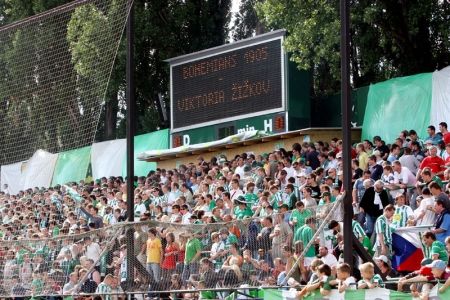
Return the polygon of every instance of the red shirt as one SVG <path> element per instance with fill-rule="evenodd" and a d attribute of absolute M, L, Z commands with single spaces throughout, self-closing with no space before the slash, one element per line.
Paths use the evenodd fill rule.
<path fill-rule="evenodd" d="M 172 270 L 176 268 L 176 262 L 177 254 L 172 254 L 168 256 L 165 256 L 161 267 L 164 269 L 167 269 Z M 171 252 L 177 251 L 177 247 L 173 245 L 170 245 L 165 248 L 164 254 L 167 254 Z"/>
<path fill-rule="evenodd" d="M 432 172 L 436 174 L 437 173 L 441 171 L 442 171 L 442 167 L 443 167 L 445 163 L 443 159 L 437 156 L 433 157 L 429 156 L 425 158 L 424 159 L 420 165 L 420 169 L 422 170 L 425 168 L 430 168 Z"/>
<path fill-rule="evenodd" d="M 443 135 L 443 140 L 446 145 L 450 143 L 450 132 L 447 132 L 447 133 Z"/>

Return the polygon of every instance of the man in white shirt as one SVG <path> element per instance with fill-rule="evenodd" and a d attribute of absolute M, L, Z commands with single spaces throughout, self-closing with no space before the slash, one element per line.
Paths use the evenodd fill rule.
<path fill-rule="evenodd" d="M 242 157 L 238 157 L 237 160 L 237 167 L 235 169 L 234 174 L 238 174 L 242 179 L 244 176 L 244 161 Z"/>
<path fill-rule="evenodd" d="M 99 259 L 102 251 L 98 243 L 92 241 L 90 237 L 85 237 L 83 241 L 84 241 L 85 252 L 85 256 L 90 259 L 91 259 L 99 265 Z"/>
<path fill-rule="evenodd" d="M 319 255 L 321 260 L 331 268 L 333 269 L 334 268 L 337 266 L 338 262 L 336 258 L 333 254 L 329 253 L 328 249 L 326 246 L 323 246 L 319 247 Z"/>
<path fill-rule="evenodd" d="M 436 214 L 433 210 L 434 202 L 434 198 L 431 194 L 430 190 L 428 188 L 424 188 L 422 191 L 422 195 L 418 197 L 418 200 L 420 200 L 420 203 L 418 207 L 414 212 L 414 213 L 416 217 L 416 225 L 431 225 L 435 224 L 436 218 Z M 419 197 L 423 197 L 422 198 L 421 201 Z"/>

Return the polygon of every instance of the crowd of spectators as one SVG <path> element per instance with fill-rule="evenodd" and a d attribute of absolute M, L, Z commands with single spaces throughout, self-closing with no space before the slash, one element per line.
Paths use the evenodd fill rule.
<path fill-rule="evenodd" d="M 355 144 L 351 151 L 353 191 L 347 191 L 354 208 L 353 233 L 374 259 L 382 274 L 375 274 L 373 264 L 355 259 L 355 266 L 346 265 L 342 260 L 343 238 L 342 209 L 338 209 L 343 195 L 342 178 L 342 140 L 295 143 L 288 149 L 277 149 L 270 153 L 243 153 L 234 157 L 218 156 L 207 161 L 199 156 L 197 161 L 170 170 L 158 169 L 136 179 L 134 193 L 134 253 L 128 253 L 125 234 L 112 241 L 105 230 L 127 220 L 126 185 L 122 177 L 101 178 L 91 183 L 83 182 L 43 189 L 33 188 L 11 196 L 6 185 L 0 195 L 0 243 L 1 295 L 70 295 L 74 293 L 120 293 L 124 290 L 158 291 L 188 289 L 212 289 L 218 287 L 290 285 L 299 288 L 298 298 L 318 289 L 325 296 L 333 289 L 385 287 L 384 278 L 400 277 L 398 290 L 407 289 L 421 297 L 427 297 L 434 280 L 446 281 L 450 274 L 448 267 L 450 244 L 450 201 L 448 196 L 450 173 L 450 135 L 443 121 L 438 132 L 430 125 L 424 142 L 414 130 L 403 131 L 389 145 L 378 136 Z M 421 269 L 409 274 L 399 274 L 392 267 L 392 234 L 396 229 L 409 226 L 424 226 L 421 236 L 425 258 Z M 218 293 L 167 294 L 173 299 L 223 297 Z M 128 255 L 133 257 L 134 285 L 128 285 Z M 331 218 L 323 232 L 315 235 L 318 227 L 330 212 Z M 117 299 L 121 296 L 107 296 L 103 299 Z M 304 249 L 311 239 L 314 245 Z M 441 289 L 450 285 L 448 280 Z"/>

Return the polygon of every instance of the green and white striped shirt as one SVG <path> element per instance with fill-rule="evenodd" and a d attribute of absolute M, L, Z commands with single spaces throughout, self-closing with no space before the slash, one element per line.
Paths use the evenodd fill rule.
<path fill-rule="evenodd" d="M 384 243 L 387 245 L 392 245 L 392 237 L 393 229 L 389 226 L 389 222 L 388 221 L 384 215 L 381 215 L 381 216 L 377 218 L 375 225 L 375 233 L 378 234 L 383 234 L 384 239 Z M 380 246 L 382 246 L 381 245 L 379 240 L 377 236 L 375 247 Z"/>
<path fill-rule="evenodd" d="M 111 300 L 111 295 L 109 295 L 111 292 L 111 287 L 106 284 L 103 282 L 102 282 L 97 286 L 96 293 L 97 294 L 102 295 L 102 298 L 105 300 Z"/>
<path fill-rule="evenodd" d="M 360 223 L 354 220 L 352 222 L 352 229 L 353 233 L 357 239 L 359 239 L 366 236 L 366 234 L 364 230 L 360 224 Z M 343 228 L 342 229 L 343 231 Z"/>
<path fill-rule="evenodd" d="M 380 275 L 378 274 L 374 274 L 374 275 L 370 281 L 370 283 L 377 283 L 379 287 L 384 287 L 384 284 L 382 279 Z M 367 283 L 367 281 L 363 279 L 362 279 L 358 282 L 358 286 L 362 285 L 363 284 Z"/>
<path fill-rule="evenodd" d="M 395 212 L 393 218 L 393 226 L 397 228 L 400 227 L 406 227 L 407 225 L 408 217 L 412 215 L 413 215 L 413 213 L 412 209 L 408 206 L 407 205 L 399 206 L 395 205 Z"/>

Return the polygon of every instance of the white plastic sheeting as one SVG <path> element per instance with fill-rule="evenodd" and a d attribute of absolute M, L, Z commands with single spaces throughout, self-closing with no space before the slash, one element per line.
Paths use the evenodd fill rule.
<path fill-rule="evenodd" d="M 17 194 L 23 188 L 22 173 L 22 166 L 25 162 L 20 162 L 12 164 L 1 166 L 1 177 L 2 191 L 3 189 L 4 184 L 8 184 L 8 190 L 10 194 Z"/>
<path fill-rule="evenodd" d="M 263 131 L 253 130 L 251 131 L 247 131 L 229 136 L 217 141 L 208 142 L 178 147 L 169 149 L 157 150 L 150 150 L 143 152 L 138 155 L 138 160 L 145 160 L 154 157 L 158 156 L 171 154 L 184 152 L 201 149 L 203 148 L 216 146 L 228 144 L 243 141 L 268 135 Z"/>
<path fill-rule="evenodd" d="M 438 124 L 443 121 L 448 123 L 450 114 L 450 66 L 439 71 L 435 71 L 432 76 L 432 90 L 431 113 L 431 122 L 437 129 L 439 128 Z"/>
<path fill-rule="evenodd" d="M 56 163 L 58 158 L 58 154 L 54 154 L 47 152 L 43 150 L 37 150 L 33 155 L 26 165 L 23 171 L 22 176 L 23 180 L 23 184 L 22 188 L 24 189 L 38 187 L 43 187 L 48 188 L 51 184 L 54 171 Z"/>
<path fill-rule="evenodd" d="M 126 154 L 126 139 L 118 139 L 120 140 L 115 140 L 92 144 L 91 154 L 91 158 L 92 172 L 93 178 L 97 179 L 103 177 L 116 176 L 120 176 L 122 173 L 122 165 L 124 162 L 124 157 Z"/>

